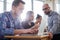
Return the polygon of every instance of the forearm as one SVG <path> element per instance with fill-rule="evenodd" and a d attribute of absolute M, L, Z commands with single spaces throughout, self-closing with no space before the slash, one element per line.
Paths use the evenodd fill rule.
<path fill-rule="evenodd" d="M 31 28 L 34 29 L 38 29 L 39 25 L 40 24 L 36 24 Z"/>
<path fill-rule="evenodd" d="M 16 29 L 15 31 L 14 29 L 14 34 L 22 34 L 27 33 L 27 29 Z"/>

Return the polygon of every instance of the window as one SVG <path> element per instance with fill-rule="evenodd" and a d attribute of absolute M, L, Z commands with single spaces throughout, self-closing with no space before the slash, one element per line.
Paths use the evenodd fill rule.
<path fill-rule="evenodd" d="M 6 9 L 6 11 L 10 11 L 11 9 L 13 0 L 7 0 Z"/>
<path fill-rule="evenodd" d="M 31 11 L 32 9 L 31 0 L 23 0 L 25 3 L 25 7 L 22 14 L 21 13 L 22 22 L 24 20 L 26 15 L 27 11 Z"/>
<path fill-rule="evenodd" d="M 59 6 L 58 5 L 60 4 L 56 4 L 56 11 L 59 12 Z"/>
<path fill-rule="evenodd" d="M 43 33 L 44 29 L 45 28 L 47 24 L 47 19 L 46 21 L 47 18 L 44 13 L 42 9 L 43 3 L 43 1 L 35 0 L 33 0 L 33 8 L 35 20 L 34 18 L 34 22 L 36 19 L 37 14 L 41 15 L 42 17 L 42 19 L 41 24 L 39 28 L 39 32 L 38 35 L 40 35 L 40 33 Z"/>
<path fill-rule="evenodd" d="M 60 0 L 56 0 L 55 3 L 56 8 L 55 6 L 56 10 L 54 11 L 57 11 L 60 15 Z"/>
<path fill-rule="evenodd" d="M 4 12 L 3 11 L 4 6 L 3 5 L 3 0 L 0 0 L 0 13 Z"/>
<path fill-rule="evenodd" d="M 35 14 L 34 15 L 35 19 L 38 13 L 39 14 L 40 14 L 43 18 L 44 14 L 42 9 L 43 3 L 42 1 L 33 0 L 33 10 Z"/>
<path fill-rule="evenodd" d="M 1 2 L 5 0 L 0 0 L 0 2 Z"/>
<path fill-rule="evenodd" d="M 60 12 L 60 4 L 56 4 L 56 10 L 59 14 Z"/>

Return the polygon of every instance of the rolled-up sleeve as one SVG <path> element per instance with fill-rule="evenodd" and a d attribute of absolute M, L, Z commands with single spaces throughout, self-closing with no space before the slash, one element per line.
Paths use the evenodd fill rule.
<path fill-rule="evenodd" d="M 3 17 L 0 17 L 0 29 L 1 33 L 0 36 L 1 34 L 6 35 L 13 35 L 14 33 L 14 28 L 12 27 L 7 28 L 7 24 L 6 21 L 7 17 L 3 16 L 5 17 L 1 16 Z"/>
<path fill-rule="evenodd" d="M 53 18 L 53 25 L 51 29 L 50 28 L 50 32 L 55 33 L 56 33 L 59 27 L 59 20 L 60 22 L 59 17 L 58 15 L 54 15 Z"/>

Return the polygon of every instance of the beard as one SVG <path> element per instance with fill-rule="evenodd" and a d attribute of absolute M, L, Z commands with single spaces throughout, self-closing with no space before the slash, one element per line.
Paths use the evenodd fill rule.
<path fill-rule="evenodd" d="M 46 12 L 43 12 L 47 15 L 51 14 L 50 13 L 50 11 Z"/>

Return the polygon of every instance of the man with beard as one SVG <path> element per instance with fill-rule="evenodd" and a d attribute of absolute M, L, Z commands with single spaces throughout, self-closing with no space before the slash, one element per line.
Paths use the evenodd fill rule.
<path fill-rule="evenodd" d="M 43 10 L 46 15 L 48 15 L 48 33 L 51 39 L 54 40 L 60 40 L 60 15 L 56 12 L 51 10 L 49 5 L 48 4 L 44 4 L 43 6 Z"/>

